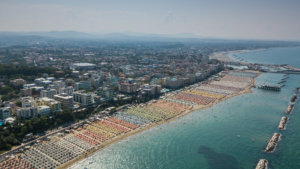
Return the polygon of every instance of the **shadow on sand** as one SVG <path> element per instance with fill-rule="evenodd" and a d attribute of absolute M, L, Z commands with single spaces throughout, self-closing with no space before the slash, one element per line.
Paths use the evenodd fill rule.
<path fill-rule="evenodd" d="M 203 154 L 206 159 L 207 160 L 209 165 L 209 169 L 243 169 L 242 167 L 238 166 L 238 163 L 236 159 L 231 156 L 227 154 L 221 153 L 216 152 L 209 147 L 205 146 L 200 146 L 199 150 L 198 151 L 199 154 Z"/>

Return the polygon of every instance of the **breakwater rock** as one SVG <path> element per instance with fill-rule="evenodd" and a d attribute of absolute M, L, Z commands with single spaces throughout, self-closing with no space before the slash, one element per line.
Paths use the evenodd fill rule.
<path fill-rule="evenodd" d="M 290 114 L 294 106 L 295 105 L 290 104 L 287 108 L 285 112 L 286 114 Z"/>
<path fill-rule="evenodd" d="M 285 116 L 283 116 L 280 121 L 278 128 L 279 129 L 283 129 L 284 128 L 288 118 Z"/>
<path fill-rule="evenodd" d="M 298 97 L 296 96 L 298 95 L 294 95 L 291 99 L 291 102 L 294 103 Z"/>
<path fill-rule="evenodd" d="M 267 146 L 265 150 L 265 152 L 272 152 L 275 148 L 277 144 L 277 143 L 279 140 L 280 134 L 278 133 L 274 133 L 272 137 L 269 141 Z"/>
<path fill-rule="evenodd" d="M 256 168 L 254 169 L 267 169 L 267 167 L 268 161 L 265 159 L 260 159 L 258 163 L 257 164 Z"/>

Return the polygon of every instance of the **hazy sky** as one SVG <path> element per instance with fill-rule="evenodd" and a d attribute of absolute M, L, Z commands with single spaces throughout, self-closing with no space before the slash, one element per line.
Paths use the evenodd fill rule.
<path fill-rule="evenodd" d="M 193 33 L 201 36 L 210 37 L 233 38 L 267 39 L 290 40 L 300 40 L 300 0 L 105 0 L 5 0 L 0 0 L 0 31 L 33 31 L 72 30 L 84 32 L 99 33 L 124 32 L 152 33 L 161 34 Z"/>

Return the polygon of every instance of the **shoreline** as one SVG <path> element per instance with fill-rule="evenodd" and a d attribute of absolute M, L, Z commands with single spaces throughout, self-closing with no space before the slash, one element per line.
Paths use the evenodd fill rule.
<path fill-rule="evenodd" d="M 247 53 L 263 51 L 268 50 L 268 48 L 259 48 L 261 49 L 257 49 L 249 50 L 250 49 L 244 50 L 237 50 L 229 51 L 217 52 L 210 55 L 210 58 L 213 59 L 217 59 L 221 61 L 230 62 L 238 62 L 245 63 L 243 62 L 242 62 L 230 56 L 230 54 Z"/>
<path fill-rule="evenodd" d="M 71 168 L 82 162 L 86 159 L 90 157 L 104 149 L 114 144 L 119 142 L 125 138 L 129 137 L 138 133 L 140 133 L 154 127 L 158 126 L 162 124 L 167 123 L 186 115 L 191 113 L 195 111 L 202 110 L 213 106 L 221 102 L 239 95 L 247 94 L 252 92 L 251 88 L 255 85 L 255 79 L 259 76 L 260 76 L 261 72 L 255 71 L 246 71 L 249 72 L 254 72 L 258 74 L 253 78 L 253 79 L 251 83 L 248 87 L 241 91 L 234 94 L 228 95 L 220 99 L 218 99 L 211 103 L 207 105 L 199 105 L 192 108 L 188 110 L 186 110 L 178 115 L 172 118 L 167 120 L 163 120 L 158 122 L 149 124 L 145 126 L 137 128 L 127 133 L 123 133 L 108 140 L 98 146 L 85 154 L 82 155 L 79 159 L 75 158 L 57 167 L 57 169 Z"/>

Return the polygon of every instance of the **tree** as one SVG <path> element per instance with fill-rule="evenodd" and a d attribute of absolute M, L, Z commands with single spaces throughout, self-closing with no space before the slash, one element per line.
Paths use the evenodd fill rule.
<path fill-rule="evenodd" d="M 13 92 L 13 89 L 11 88 L 12 87 L 6 86 L 0 89 L 0 93 L 3 95 L 9 94 L 9 93 Z"/>
<path fill-rule="evenodd" d="M 32 131 L 33 129 L 32 125 L 30 120 L 25 120 L 25 122 L 24 126 L 26 126 L 29 131 Z"/>
<path fill-rule="evenodd" d="M 18 107 L 22 107 L 22 102 L 21 101 L 17 101 L 16 104 Z"/>
<path fill-rule="evenodd" d="M 9 100 L 9 96 L 7 95 L 2 95 L 1 97 L 2 101 L 8 101 Z"/>
<path fill-rule="evenodd" d="M 28 128 L 25 126 L 24 125 L 21 129 L 22 134 L 24 135 L 28 133 Z"/>
<path fill-rule="evenodd" d="M 10 150 L 12 147 L 12 145 L 8 144 L 6 144 L 5 147 L 6 150 Z"/>
<path fill-rule="evenodd" d="M 73 121 L 75 120 L 72 112 L 71 109 L 64 109 L 64 110 L 56 116 L 60 119 L 61 119 L 62 123 Z"/>

